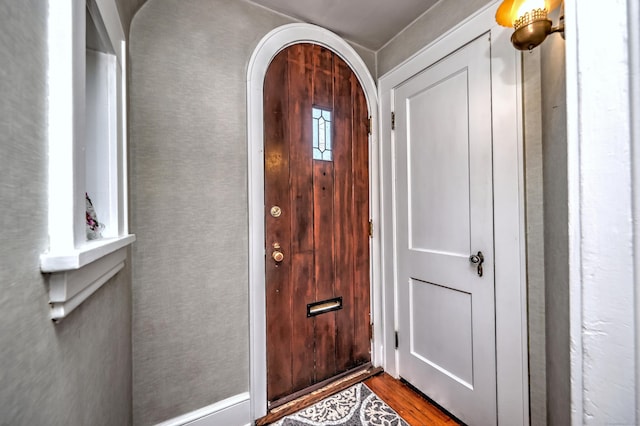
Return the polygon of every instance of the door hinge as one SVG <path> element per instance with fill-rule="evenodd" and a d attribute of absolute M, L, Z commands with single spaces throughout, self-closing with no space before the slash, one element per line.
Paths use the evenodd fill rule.
<path fill-rule="evenodd" d="M 370 323 L 369 326 L 369 339 L 370 341 L 373 340 L 373 323 Z"/>
<path fill-rule="evenodd" d="M 369 220 L 369 237 L 373 237 L 373 225 L 372 220 Z"/>
<path fill-rule="evenodd" d="M 394 130 L 395 130 L 395 112 L 391 112 L 391 129 Z"/>
<path fill-rule="evenodd" d="M 369 116 L 368 121 L 368 134 L 372 134 L 372 118 L 373 117 Z"/>
<path fill-rule="evenodd" d="M 395 331 L 395 349 L 398 349 L 399 345 L 399 342 L 398 333 L 399 332 Z"/>

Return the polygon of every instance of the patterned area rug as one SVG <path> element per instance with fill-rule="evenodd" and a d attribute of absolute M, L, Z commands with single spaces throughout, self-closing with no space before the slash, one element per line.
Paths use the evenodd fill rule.
<path fill-rule="evenodd" d="M 360 383 L 329 397 L 307 408 L 288 416 L 273 424 L 275 426 L 317 426 L 338 425 L 357 426 L 361 425 L 368 426 L 409 426 L 403 419 L 364 384 Z"/>

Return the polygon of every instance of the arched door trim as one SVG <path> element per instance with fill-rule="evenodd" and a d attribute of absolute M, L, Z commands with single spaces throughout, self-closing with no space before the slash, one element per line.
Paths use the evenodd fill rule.
<path fill-rule="evenodd" d="M 251 414 L 253 419 L 265 416 L 267 403 L 266 384 L 266 316 L 265 309 L 264 184 L 263 93 L 264 80 L 269 64 L 279 51 L 293 44 L 302 43 L 312 43 L 324 46 L 339 55 L 353 70 L 364 90 L 371 118 L 370 151 L 370 213 L 374 224 L 380 223 L 379 170 L 379 148 L 377 140 L 377 114 L 378 108 L 377 91 L 374 80 L 362 59 L 348 43 L 335 34 L 321 27 L 304 23 L 283 25 L 271 31 L 259 42 L 250 59 L 247 72 L 247 114 L 248 168 L 249 249 L 249 272 L 250 384 Z M 376 226 L 371 246 L 372 322 L 374 320 L 372 362 L 376 366 L 382 363 L 381 325 L 382 312 L 380 270 L 381 264 L 380 227 Z"/>

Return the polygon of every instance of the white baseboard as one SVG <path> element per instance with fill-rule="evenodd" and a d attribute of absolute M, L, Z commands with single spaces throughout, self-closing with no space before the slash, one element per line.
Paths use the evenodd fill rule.
<path fill-rule="evenodd" d="M 246 392 L 231 397 L 213 404 L 160 423 L 155 426 L 219 426 L 223 425 L 228 426 L 246 426 L 252 423 L 250 408 L 250 394 Z"/>

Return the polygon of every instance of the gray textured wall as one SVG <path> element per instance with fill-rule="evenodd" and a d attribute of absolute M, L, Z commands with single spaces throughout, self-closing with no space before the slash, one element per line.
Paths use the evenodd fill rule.
<path fill-rule="evenodd" d="M 122 21 L 124 33 L 126 38 L 128 39 L 130 23 L 133 17 L 137 11 L 147 0 L 115 0 L 118 11 Z"/>
<path fill-rule="evenodd" d="M 246 70 L 251 55 L 260 39 L 274 28 L 295 20 L 243 1 L 231 0 L 149 0 L 134 17 L 130 33 L 130 120 L 132 228 L 139 238 L 133 250 L 133 300 L 134 424 L 145 425 L 166 420 L 249 390 L 247 152 L 246 129 Z M 375 53 L 356 47 L 371 70 L 375 70 Z"/>
<path fill-rule="evenodd" d="M 565 59 L 565 42 L 558 34 L 550 36 L 540 47 L 542 76 L 542 104 L 544 176 L 544 190 L 545 206 L 544 210 L 546 263 L 545 268 L 546 294 L 546 323 L 547 345 L 546 351 L 548 407 L 547 419 L 550 426 L 571 424 L 570 397 L 570 379 L 569 288 L 568 187 L 567 163 Z"/>
<path fill-rule="evenodd" d="M 368 69 L 375 82 L 377 79 L 377 75 L 376 52 L 374 52 L 357 44 L 353 43 L 348 40 L 346 40 L 361 58 L 364 62 Z"/>
<path fill-rule="evenodd" d="M 127 267 L 107 283 L 59 325 L 54 325 L 49 318 L 48 285 L 39 270 L 39 255 L 47 249 L 47 86 L 47 47 L 47 3 L 39 0 L 0 0 L 0 144 L 0 225 L 0 312 L 4 313 L 0 326 L 0 425 L 131 425 L 131 324 L 130 273 Z"/>
<path fill-rule="evenodd" d="M 546 423 L 547 389 L 546 331 L 550 328 L 548 324 L 549 318 L 545 318 L 545 261 L 545 249 L 548 243 L 544 238 L 551 232 L 546 226 L 547 214 L 542 215 L 546 204 L 543 182 L 543 160 L 547 161 L 548 151 L 543 158 L 542 126 L 552 125 L 548 120 L 543 122 L 541 108 L 545 109 L 547 116 L 554 114 L 553 106 L 547 103 L 541 104 L 541 79 L 545 79 L 546 84 L 554 70 L 541 75 L 541 66 L 540 53 L 536 52 L 523 58 L 523 85 L 525 146 L 525 186 L 527 247 L 527 276 L 529 336 L 530 397 L 531 425 L 542 425 Z M 402 32 L 377 53 L 378 75 L 385 74 L 491 1 L 483 0 L 466 1 L 462 0 L 450 0 L 438 3 L 430 10 Z M 549 68 L 550 64 L 546 63 L 542 66 Z M 544 175 L 545 179 L 556 177 Z M 566 259 L 555 259 L 557 263 Z"/>
<path fill-rule="evenodd" d="M 545 311 L 545 262 L 544 239 L 544 189 L 543 182 L 542 127 L 541 76 L 540 67 L 540 48 L 523 54 L 523 83 L 525 158 L 525 182 L 526 224 L 527 240 L 526 244 L 527 258 L 529 355 L 530 409 L 530 425 L 535 426 L 542 426 L 546 424 L 546 372 L 545 329 L 546 324 Z"/>
<path fill-rule="evenodd" d="M 248 61 L 258 41 L 271 29 L 291 21 L 282 16 L 238 0 L 149 0 L 133 19 L 130 36 L 130 125 L 132 208 L 132 228 L 139 238 L 133 251 L 133 294 L 134 424 L 139 425 L 153 424 L 194 410 L 248 390 L 248 225 L 247 202 L 246 77 Z"/>
<path fill-rule="evenodd" d="M 388 72 L 428 44 L 455 26 L 485 5 L 495 0 L 447 0 L 436 3 L 430 10 L 401 32 L 377 52 L 377 75 L 381 76 Z"/>

